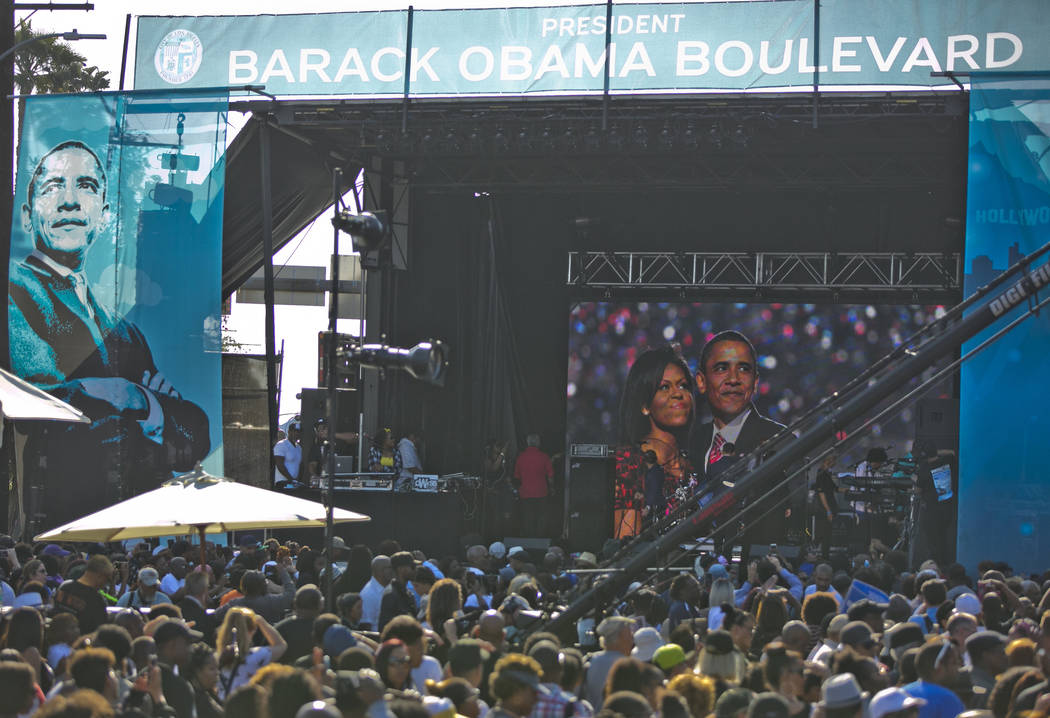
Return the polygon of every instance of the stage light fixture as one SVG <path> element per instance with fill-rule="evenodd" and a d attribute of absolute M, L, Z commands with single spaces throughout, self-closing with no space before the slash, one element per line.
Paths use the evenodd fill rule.
<path fill-rule="evenodd" d="M 731 136 L 732 141 L 739 146 L 746 149 L 749 145 L 750 138 L 746 130 L 742 124 L 736 125 L 736 127 Z"/>
<path fill-rule="evenodd" d="M 439 340 L 427 340 L 409 348 L 403 348 L 380 344 L 366 344 L 359 347 L 350 345 L 346 350 L 346 358 L 352 363 L 356 362 L 364 366 L 382 369 L 392 369 L 404 371 L 416 379 L 438 386 L 444 386 L 448 363 L 448 348 Z"/>
<path fill-rule="evenodd" d="M 509 141 L 502 126 L 498 126 L 492 140 L 493 150 L 497 153 L 505 153 L 509 151 Z"/>
<path fill-rule="evenodd" d="M 674 147 L 674 133 L 672 128 L 670 122 L 665 122 L 659 133 L 658 140 L 659 148 L 663 151 L 672 151 Z"/>
<path fill-rule="evenodd" d="M 596 125 L 591 125 L 587 133 L 584 137 L 584 144 L 585 150 L 592 153 L 600 151 L 602 144 L 602 139 L 597 127 Z"/>
<path fill-rule="evenodd" d="M 390 236 L 390 229 L 387 212 L 383 210 L 353 214 L 344 209 L 332 218 L 333 227 L 351 236 L 354 248 L 358 253 L 373 251 L 380 248 Z"/>
<path fill-rule="evenodd" d="M 638 123 L 634 128 L 632 132 L 632 143 L 636 149 L 647 150 L 649 137 L 648 131 L 644 124 Z"/>
<path fill-rule="evenodd" d="M 684 131 L 682 140 L 683 144 L 687 150 L 694 151 L 699 148 L 700 142 L 698 135 L 697 135 L 695 122 L 691 121 L 687 123 Z"/>
<path fill-rule="evenodd" d="M 717 123 L 713 123 L 708 130 L 708 142 L 716 149 L 722 149 L 723 145 L 723 134 L 721 129 Z"/>

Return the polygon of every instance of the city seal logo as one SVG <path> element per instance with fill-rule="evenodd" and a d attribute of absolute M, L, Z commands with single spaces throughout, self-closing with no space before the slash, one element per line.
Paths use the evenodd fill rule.
<path fill-rule="evenodd" d="M 199 37 L 193 32 L 183 29 L 178 29 L 169 33 L 162 39 L 157 48 L 154 60 L 157 73 L 167 83 L 176 85 L 185 83 L 194 77 L 200 67 L 203 55 L 203 49 Z"/>

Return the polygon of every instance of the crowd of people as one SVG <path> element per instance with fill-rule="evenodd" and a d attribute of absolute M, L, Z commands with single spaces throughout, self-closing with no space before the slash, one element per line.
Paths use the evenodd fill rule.
<path fill-rule="evenodd" d="M 302 544 L 244 536 L 234 546 L 166 544 L 28 545 L 0 536 L 3 624 L 0 630 L 0 716 L 174 716 L 178 718 L 350 716 L 354 718 L 655 718 L 924 718 L 1046 716 L 1050 708 L 1050 576 L 1016 576 L 1007 564 L 982 563 L 975 578 L 960 564 L 910 566 L 899 552 L 862 554 L 833 567 L 806 553 L 796 566 L 774 552 L 738 567 L 719 555 L 700 555 L 692 571 L 660 571 L 616 592 L 615 598 L 565 630 L 548 632 L 548 619 L 584 591 L 610 578 L 590 551 L 573 556 L 555 544 L 541 553 L 499 543 L 466 546 L 462 555 L 437 557 L 387 541 L 374 549 L 335 540 L 331 557 Z M 856 586 L 886 593 L 887 602 L 858 597 Z M 612 540 L 603 553 L 610 555 L 620 547 Z M 324 604 L 330 587 L 335 605 Z"/>

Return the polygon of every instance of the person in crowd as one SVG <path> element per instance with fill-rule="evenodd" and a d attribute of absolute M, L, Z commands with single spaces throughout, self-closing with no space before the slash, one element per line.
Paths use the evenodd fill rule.
<path fill-rule="evenodd" d="M 481 718 L 482 710 L 479 690 L 463 678 L 451 677 L 440 682 L 428 681 L 427 686 L 428 695 L 449 699 L 454 705 L 456 714 L 468 718 Z"/>
<path fill-rule="evenodd" d="M 285 611 L 290 608 L 295 596 L 295 584 L 284 565 L 278 563 L 275 568 L 275 574 L 280 582 L 281 593 L 271 593 L 268 587 L 268 581 L 264 572 L 257 570 L 247 570 L 241 580 L 240 589 L 243 596 L 231 600 L 227 604 L 228 608 L 239 607 L 251 609 L 252 612 L 265 618 L 267 622 L 278 622 L 283 618 Z"/>
<path fill-rule="evenodd" d="M 170 597 L 173 603 L 176 597 L 181 598 L 181 591 L 184 587 L 185 583 L 185 579 L 189 571 L 190 566 L 186 558 L 182 556 L 174 556 L 168 564 L 168 571 L 162 576 L 159 588 L 164 593 Z"/>
<path fill-rule="evenodd" d="M 377 628 L 382 631 L 384 626 L 396 616 L 403 615 L 416 616 L 418 609 L 416 600 L 409 591 L 409 585 L 416 571 L 416 561 L 409 551 L 400 551 L 393 554 L 390 558 L 390 566 L 393 571 L 393 576 L 384 589 L 381 600 L 379 620 Z"/>
<path fill-rule="evenodd" d="M 689 492 L 692 468 L 686 456 L 686 443 L 695 417 L 694 398 L 697 389 L 690 370 L 675 346 L 666 346 L 643 351 L 629 369 L 619 408 L 620 443 L 614 454 L 615 473 L 614 494 L 614 535 L 618 538 L 634 536 L 641 531 L 645 497 L 645 470 L 643 457 L 646 451 L 653 451 L 665 475 L 664 489 L 665 511 L 672 511 Z"/>
<path fill-rule="evenodd" d="M 223 714 L 223 709 L 217 692 L 220 678 L 218 659 L 213 648 L 206 643 L 198 642 L 191 646 L 186 666 L 188 679 L 194 694 L 194 702 L 196 713 L 196 718 L 221 718 Z"/>
<path fill-rule="evenodd" d="M 317 586 L 308 584 L 299 588 L 292 603 L 293 613 L 276 624 L 274 628 L 286 642 L 287 649 L 279 661 L 286 664 L 292 664 L 298 659 L 311 653 L 314 645 L 313 634 L 313 623 L 321 613 L 323 605 L 323 596 Z"/>
<path fill-rule="evenodd" d="M 114 566 L 107 557 L 101 554 L 96 554 L 89 559 L 81 576 L 75 580 L 68 580 L 62 583 L 56 592 L 54 604 L 57 611 L 67 611 L 77 617 L 81 634 L 93 633 L 102 623 L 106 622 L 106 603 L 98 591 L 113 582 Z"/>
<path fill-rule="evenodd" d="M 964 670 L 969 680 L 973 697 L 971 707 L 979 709 L 986 709 L 990 695 L 995 686 L 997 677 L 1006 671 L 1009 666 L 1006 651 L 1007 638 L 994 631 L 984 631 L 979 633 L 975 631 L 965 641 L 965 651 L 969 658 L 969 666 Z"/>
<path fill-rule="evenodd" d="M 411 659 L 406 645 L 399 639 L 389 639 L 382 642 L 376 654 L 375 667 L 384 684 L 389 688 L 400 691 L 409 688 L 411 684 Z"/>
<path fill-rule="evenodd" d="M 633 644 L 633 622 L 623 617 L 613 616 L 605 619 L 594 629 L 598 636 L 602 650 L 586 657 L 583 696 L 592 706 L 601 706 L 604 699 L 604 690 L 607 677 L 615 662 L 624 657 L 629 657 Z"/>
<path fill-rule="evenodd" d="M 201 570 L 195 570 L 186 575 L 182 598 L 178 601 L 178 605 L 184 619 L 188 622 L 193 622 L 194 628 L 204 634 L 205 641 L 214 645 L 215 635 L 218 625 L 215 615 L 208 612 L 209 602 L 209 581 L 208 574 Z"/>
<path fill-rule="evenodd" d="M 188 661 L 190 647 L 192 643 L 202 638 L 202 634 L 193 630 L 179 619 L 165 618 L 153 632 L 153 638 L 156 650 L 156 662 L 159 669 L 161 684 L 165 702 L 171 706 L 179 716 L 193 716 L 195 700 L 193 689 L 182 674 L 182 669 Z"/>
<path fill-rule="evenodd" d="M 546 688 L 541 685 L 542 667 L 533 659 L 520 654 L 511 654 L 503 657 L 496 664 L 490 679 L 490 689 L 496 703 L 489 715 L 493 718 L 525 718 L 530 716 L 537 701 L 538 693 L 546 693 Z"/>
<path fill-rule="evenodd" d="M 399 639 L 406 647 L 410 661 L 410 677 L 412 685 L 420 693 L 424 692 L 426 680 L 440 680 L 443 676 L 443 671 L 441 665 L 434 657 L 426 655 L 424 641 L 426 635 L 422 626 L 414 617 L 407 615 L 401 615 L 395 617 L 385 626 L 380 638 L 385 641 L 394 638 Z"/>
<path fill-rule="evenodd" d="M 815 496 L 819 505 L 815 515 L 815 542 L 820 544 L 822 557 L 829 558 L 833 523 L 838 510 L 837 487 L 832 473 L 837 457 L 832 453 L 824 458 L 816 475 L 814 488 Z"/>
<path fill-rule="evenodd" d="M 371 562 L 371 578 L 360 591 L 363 606 L 361 623 L 364 628 L 375 631 L 380 629 L 380 615 L 383 595 L 393 576 L 393 570 L 390 557 L 380 554 L 374 557 Z"/>
<path fill-rule="evenodd" d="M 218 695 L 224 701 L 239 687 L 247 683 L 258 670 L 272 662 L 280 661 L 287 649 L 287 644 L 282 636 L 269 623 L 265 617 L 247 608 L 236 606 L 227 612 L 217 634 L 216 647 L 219 654 L 220 673 Z M 257 630 L 268 645 L 262 646 L 253 644 Z"/>
<path fill-rule="evenodd" d="M 116 604 L 121 607 L 130 607 L 134 608 L 149 607 L 162 603 L 171 604 L 172 600 L 167 594 L 161 591 L 159 586 L 160 580 L 157 569 L 147 566 L 139 571 L 136 587 L 122 595 Z"/>
<path fill-rule="evenodd" d="M 547 690 L 540 693 L 530 714 L 530 718 L 590 718 L 592 712 L 589 706 L 561 688 L 560 682 L 562 674 L 564 659 L 560 645 L 550 640 L 544 639 L 534 642 L 527 655 L 536 661 L 542 669 L 541 686 Z"/>
<path fill-rule="evenodd" d="M 961 700 L 951 689 L 956 683 L 961 662 L 958 650 L 948 639 L 936 638 L 927 642 L 919 651 L 915 659 L 915 668 L 918 675 L 918 680 L 902 686 L 903 690 L 911 696 L 927 701 L 920 709 L 920 718 L 943 718 L 956 716 L 964 711 L 965 707 Z"/>

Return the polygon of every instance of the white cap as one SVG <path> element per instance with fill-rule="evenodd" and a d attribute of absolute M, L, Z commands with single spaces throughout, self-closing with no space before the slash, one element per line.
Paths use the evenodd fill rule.
<path fill-rule="evenodd" d="M 657 629 L 650 627 L 643 627 L 634 632 L 634 641 L 635 645 L 631 652 L 632 657 L 645 662 L 651 661 L 653 654 L 665 643 Z"/>
<path fill-rule="evenodd" d="M 897 687 L 893 687 L 881 691 L 874 696 L 869 705 L 869 718 L 881 718 L 886 715 L 914 707 L 920 707 L 926 704 L 926 700 L 911 696 L 902 689 Z"/>

